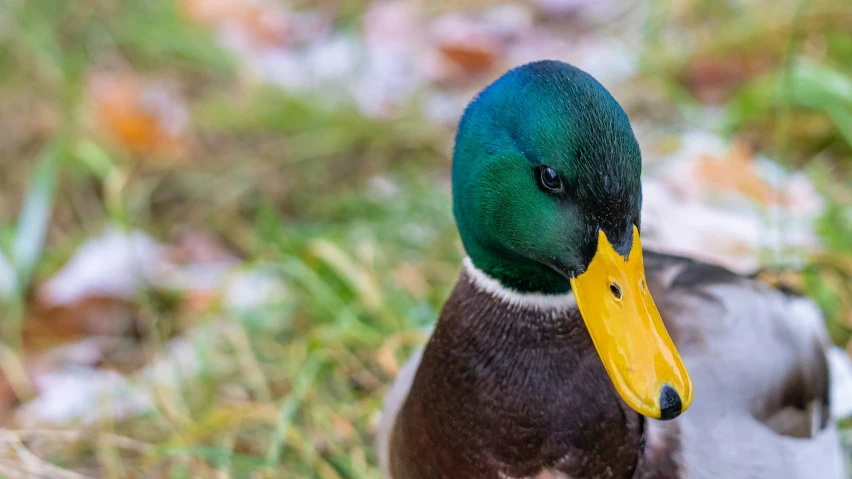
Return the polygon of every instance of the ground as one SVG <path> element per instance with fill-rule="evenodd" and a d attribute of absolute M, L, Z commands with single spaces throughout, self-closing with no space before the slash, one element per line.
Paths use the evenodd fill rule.
<path fill-rule="evenodd" d="M 539 1 L 513 4 L 468 0 L 455 5 L 422 2 L 197 0 L 9 1 L 0 9 L 0 290 L 3 311 L 0 395 L 0 474 L 9 477 L 238 477 L 379 478 L 373 441 L 383 392 L 410 351 L 423 341 L 459 271 L 463 253 L 451 215 L 449 171 L 455 122 L 476 91 L 511 66 L 543 57 L 569 61 L 592 73 L 615 95 L 630 117 L 644 152 L 645 203 L 643 213 L 650 242 L 750 272 L 765 267 L 764 275 L 810 293 L 819 303 L 836 344 L 848 346 L 852 314 L 852 9 L 831 1 L 755 3 L 700 1 Z"/>

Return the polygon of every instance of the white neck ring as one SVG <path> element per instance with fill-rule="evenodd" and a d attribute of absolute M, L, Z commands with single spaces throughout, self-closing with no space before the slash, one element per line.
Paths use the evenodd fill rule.
<path fill-rule="evenodd" d="M 504 286 L 496 279 L 490 276 L 475 266 L 469 257 L 465 257 L 463 261 L 464 269 L 476 289 L 480 291 L 491 295 L 503 302 L 513 306 L 544 311 L 563 311 L 576 308 L 577 306 L 573 292 L 560 294 L 523 293 Z"/>

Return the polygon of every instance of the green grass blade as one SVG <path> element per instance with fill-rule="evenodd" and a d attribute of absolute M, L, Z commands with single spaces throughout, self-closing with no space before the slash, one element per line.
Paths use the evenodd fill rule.
<path fill-rule="evenodd" d="M 39 162 L 19 216 L 12 246 L 12 261 L 18 273 L 18 287 L 21 292 L 27 288 L 33 272 L 41 256 L 45 241 L 46 234 L 52 211 L 55 193 L 61 168 L 60 164 L 61 148 L 55 143 L 47 149 Z"/>
<path fill-rule="evenodd" d="M 315 355 L 311 355 L 306 362 L 295 382 L 292 390 L 280 407 L 278 423 L 271 442 L 266 458 L 267 467 L 273 469 L 279 464 L 284 442 L 295 415 L 321 368 L 323 362 Z"/>

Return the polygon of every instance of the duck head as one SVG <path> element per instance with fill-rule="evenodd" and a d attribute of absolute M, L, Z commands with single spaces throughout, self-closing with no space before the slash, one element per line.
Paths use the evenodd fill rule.
<path fill-rule="evenodd" d="M 452 169 L 454 212 L 464 246 L 473 264 L 506 287 L 520 292 L 559 294 L 572 291 L 582 317 L 614 387 L 628 405 L 647 418 L 672 419 L 688 408 L 694 395 L 691 380 L 668 333 L 646 285 L 640 236 L 641 152 L 625 112 L 605 88 L 587 73 L 562 62 L 542 61 L 511 70 L 480 93 L 466 110 L 458 128 Z"/>

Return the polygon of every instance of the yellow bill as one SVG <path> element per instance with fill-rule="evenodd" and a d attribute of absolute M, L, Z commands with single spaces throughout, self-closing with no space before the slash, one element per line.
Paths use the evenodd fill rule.
<path fill-rule="evenodd" d="M 626 260 L 615 251 L 603 231 L 599 232 L 597 251 L 586 271 L 570 281 L 583 319 L 604 365 L 616 389 L 627 404 L 641 414 L 652 418 L 671 419 L 687 409 L 692 402 L 693 389 L 690 377 L 662 321 L 659 313 L 646 285 L 641 244 L 638 229 L 634 226 L 633 245 Z"/>

